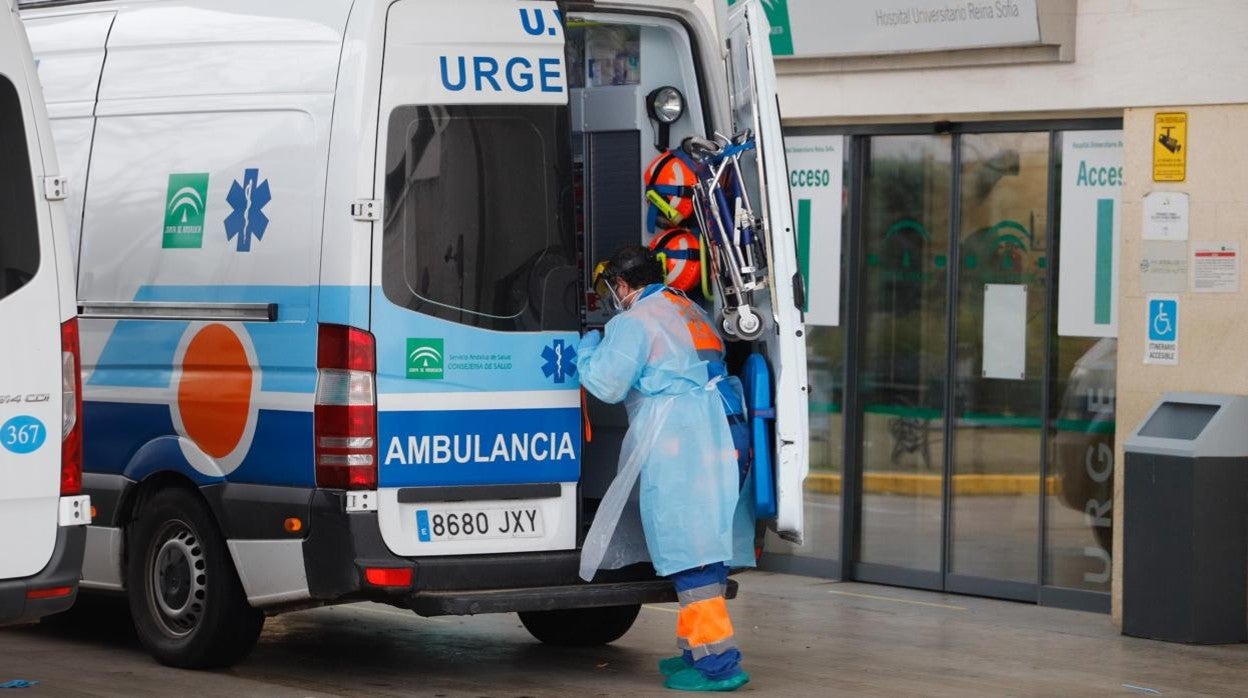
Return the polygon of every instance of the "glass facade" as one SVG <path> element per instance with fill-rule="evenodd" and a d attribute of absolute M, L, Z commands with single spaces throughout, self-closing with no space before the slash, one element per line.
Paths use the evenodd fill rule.
<path fill-rule="evenodd" d="M 1055 397 L 1047 474 L 1047 520 L 1044 581 L 1049 585 L 1109 593 L 1111 584 L 1112 522 L 1115 421 L 1115 379 L 1117 355 L 1117 339 L 1062 338 L 1057 342 L 1052 393 Z"/>
<path fill-rule="evenodd" d="M 953 376 L 954 408 L 950 561 L 950 574 L 1026 583 L 1037 580 L 1042 403 L 1046 325 L 1048 225 L 1049 134 L 1017 133 L 967 134 L 961 137 L 956 362 Z"/>
<path fill-rule="evenodd" d="M 1120 129 L 1114 120 L 1051 123 L 963 125 L 943 133 L 906 133 L 903 128 L 796 130 L 794 134 L 846 133 L 842 323 L 837 327 L 809 327 L 811 475 L 807 482 L 806 544 L 798 548 L 768 535 L 764 567 L 1106 610 L 1110 588 L 1116 339 L 1062 336 L 1057 331 L 1061 141 L 1064 130 Z M 814 274 L 833 260 L 811 260 Z"/>
<path fill-rule="evenodd" d="M 866 142 L 862 241 L 865 263 L 862 276 L 858 419 L 861 426 L 862 490 L 860 562 L 936 572 L 940 570 L 943 452 L 943 405 L 946 386 L 948 285 L 952 179 L 951 136 L 881 136 Z"/>

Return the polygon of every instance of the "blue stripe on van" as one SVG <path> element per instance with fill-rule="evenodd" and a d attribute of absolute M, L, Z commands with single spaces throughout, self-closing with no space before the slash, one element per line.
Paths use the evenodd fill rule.
<path fill-rule="evenodd" d="M 171 382 L 175 352 L 190 323 L 174 321 L 142 321 L 122 320 L 117 322 L 87 382 L 87 386 L 119 388 L 168 388 Z M 261 390 L 266 391 L 310 393 L 315 392 L 316 376 L 316 324 L 303 322 L 293 323 L 242 323 L 254 346 L 261 369 Z"/>
<path fill-rule="evenodd" d="M 317 327 L 312 305 L 317 299 L 311 286 L 143 286 L 135 296 L 135 301 L 208 303 L 277 303 L 279 320 L 273 323 L 253 322 L 243 323 L 255 348 L 262 371 L 261 389 L 265 391 L 311 393 L 315 391 L 316 376 L 315 371 Z M 88 381 L 91 386 L 133 388 L 167 388 L 170 384 L 176 350 L 189 323 L 176 321 L 151 321 L 123 320 L 117 322 Z M 321 286 L 319 298 L 333 317 L 322 321 L 341 322 L 360 320 L 359 326 L 367 326 L 368 289 L 364 287 Z"/>
<path fill-rule="evenodd" d="M 321 286 L 320 291 L 320 322 L 367 328 L 369 323 L 371 288 L 364 286 Z"/>
<path fill-rule="evenodd" d="M 575 332 L 508 333 L 487 331 L 419 314 L 388 302 L 379 288 L 332 286 L 144 286 L 134 298 L 144 302 L 278 303 L 278 322 L 242 322 L 254 346 L 262 371 L 261 390 L 302 393 L 315 392 L 317 320 L 372 328 L 377 340 L 379 393 L 577 390 L 579 386 L 570 361 L 554 372 L 548 370 L 556 339 L 573 348 L 578 340 Z M 579 408 L 384 412 L 379 415 L 380 480 L 383 486 L 476 484 L 577 481 L 581 456 Z M 179 452 L 168 405 L 91 401 L 89 393 L 84 412 L 87 471 L 141 476 L 154 468 L 178 470 L 199 483 L 210 479 L 193 470 Z M 174 354 L 187 328 L 187 322 L 127 320 L 116 322 L 89 380 L 89 386 L 119 388 L 169 388 L 172 379 Z M 250 452 L 228 481 L 292 486 L 314 484 L 312 413 L 261 409 Z M 416 381 L 407 377 L 407 345 L 410 338 L 437 338 L 444 348 L 444 376 Z"/>
<path fill-rule="evenodd" d="M 559 372 L 562 382 L 556 382 L 547 371 L 549 349 L 556 339 L 573 348 L 579 342 L 576 332 L 495 332 L 438 319 L 399 307 L 387 300 L 380 288 L 333 286 L 143 286 L 135 296 L 135 301 L 168 302 L 277 303 L 278 322 L 243 322 L 255 347 L 262 370 L 261 390 L 310 394 L 315 391 L 316 323 L 310 319 L 372 328 L 377 341 L 378 393 L 576 390 L 580 387 L 574 372 Z M 188 322 L 123 320 L 116 323 L 88 380 L 88 386 L 123 388 L 168 388 L 171 382 L 174 355 Z M 434 380 L 412 380 L 407 377 L 407 340 L 411 338 L 442 339 L 446 355 L 444 377 Z"/>
<path fill-rule="evenodd" d="M 87 382 L 87 386 L 143 388 L 167 388 L 171 380 L 173 359 L 179 342 L 188 325 L 186 322 L 122 320 L 116 323 Z M 83 319 L 82 324 L 97 322 L 89 319 Z"/>
<path fill-rule="evenodd" d="M 169 469 L 181 472 L 203 485 L 211 481 L 190 467 L 178 448 L 169 407 L 163 405 L 102 402 L 86 400 L 83 406 L 84 471 L 92 473 L 115 474 L 140 479 L 156 470 Z"/>
<path fill-rule="evenodd" d="M 137 481 L 155 472 L 169 470 L 180 473 L 201 485 L 221 481 L 197 471 L 187 462 L 178 445 L 170 410 L 167 405 L 85 401 L 83 409 L 84 441 L 84 470 L 91 473 L 120 474 Z M 313 413 L 270 410 L 260 410 L 251 448 L 243 462 L 224 479 L 229 482 L 314 487 Z"/>
<path fill-rule="evenodd" d="M 228 481 L 241 483 L 315 487 L 313 413 L 261 409 L 259 413 L 255 435 L 248 455 L 236 470 L 227 476 Z"/>
<path fill-rule="evenodd" d="M 579 480 L 581 449 L 579 409 L 555 409 L 475 410 L 383 412 L 379 414 L 379 479 L 381 487 L 568 482 Z"/>
<path fill-rule="evenodd" d="M 579 377 L 569 368 L 574 362 L 570 360 L 559 375 L 560 383 L 543 369 L 549 365 L 549 354 L 556 340 L 562 340 L 564 347 L 574 348 L 580 343 L 577 332 L 508 332 L 492 331 L 444 320 L 399 307 L 387 299 L 380 287 L 373 287 L 372 326 L 377 345 L 377 389 L 379 394 L 561 390 L 575 391 L 579 389 Z M 407 376 L 409 339 L 440 341 L 444 355 L 442 376 L 432 379 L 412 379 Z"/>

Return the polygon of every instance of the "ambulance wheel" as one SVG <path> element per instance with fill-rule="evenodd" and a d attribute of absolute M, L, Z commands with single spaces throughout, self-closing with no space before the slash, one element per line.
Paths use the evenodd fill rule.
<path fill-rule="evenodd" d="M 640 605 L 524 612 L 518 614 L 523 625 L 533 637 L 545 644 L 567 647 L 584 647 L 608 644 L 620 638 L 631 628 L 639 613 Z"/>
<path fill-rule="evenodd" d="M 749 310 L 737 313 L 732 317 L 733 329 L 733 334 L 743 340 L 748 341 L 752 341 L 757 339 L 762 335 L 763 329 L 763 324 L 759 315 Z"/>
<path fill-rule="evenodd" d="M 127 586 L 131 615 L 140 641 L 153 657 L 167 666 L 192 669 L 217 668 L 231 665 L 245 658 L 254 647 L 264 623 L 264 614 L 248 604 L 225 543 L 205 503 L 197 495 L 182 489 L 166 489 L 155 494 L 138 511 L 128 530 Z"/>

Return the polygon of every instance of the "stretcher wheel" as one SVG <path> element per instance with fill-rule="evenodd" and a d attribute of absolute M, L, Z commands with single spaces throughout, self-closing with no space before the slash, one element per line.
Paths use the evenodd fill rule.
<path fill-rule="evenodd" d="M 727 313 L 720 314 L 719 320 L 720 328 L 728 338 L 736 338 L 737 336 L 735 316 Z"/>
<path fill-rule="evenodd" d="M 743 340 L 750 341 L 757 339 L 762 335 L 763 329 L 763 322 L 759 315 L 748 309 L 739 311 L 731 317 L 733 326 L 732 333 L 736 336 Z"/>

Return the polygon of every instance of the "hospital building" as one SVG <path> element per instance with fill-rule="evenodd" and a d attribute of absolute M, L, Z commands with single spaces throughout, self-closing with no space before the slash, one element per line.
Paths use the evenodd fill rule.
<path fill-rule="evenodd" d="M 1248 4 L 1231 0 L 864 0 L 860 2 L 768 1 L 798 239 L 808 280 L 811 472 L 808 478 L 804 547 L 767 539 L 764 566 L 774 570 L 1031 602 L 1119 614 L 1122 596 L 1123 442 L 1165 392 L 1248 393 L 1248 328 L 1241 258 L 1248 240 L 1248 58 Z"/>

